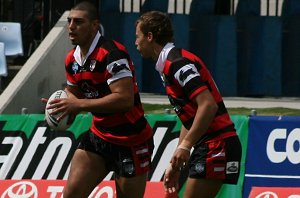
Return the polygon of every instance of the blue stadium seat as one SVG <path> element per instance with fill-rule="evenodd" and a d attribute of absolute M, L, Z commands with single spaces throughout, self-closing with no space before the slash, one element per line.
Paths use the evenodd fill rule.
<path fill-rule="evenodd" d="M 7 66 L 6 62 L 5 49 L 5 44 L 2 42 L 0 42 L 0 76 L 7 76 Z"/>
<path fill-rule="evenodd" d="M 6 62 L 5 49 L 5 44 L 1 42 L 0 43 L 0 92 L 2 92 L 2 77 L 6 77 L 7 75 L 7 66 Z"/>
<path fill-rule="evenodd" d="M 8 56 L 14 56 L 23 55 L 23 44 L 22 40 L 21 27 L 20 23 L 10 22 L 0 22 L 0 42 L 3 42 L 5 45 L 5 55 Z"/>

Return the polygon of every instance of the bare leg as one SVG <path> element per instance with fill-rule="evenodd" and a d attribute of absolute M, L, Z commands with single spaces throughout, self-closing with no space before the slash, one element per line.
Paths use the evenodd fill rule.
<path fill-rule="evenodd" d="M 120 198 L 143 198 L 145 190 L 147 178 L 147 174 L 145 174 L 131 178 L 128 178 L 120 177 L 116 179 L 116 185 L 117 197 Z"/>
<path fill-rule="evenodd" d="M 63 197 L 66 198 L 79 198 L 88 197 L 94 188 L 101 182 L 108 172 L 105 167 L 103 158 L 102 157 L 91 152 L 86 151 L 79 149 L 77 149 L 74 154 L 71 164 L 71 168 L 69 176 L 66 187 L 64 188 Z"/>
<path fill-rule="evenodd" d="M 205 179 L 196 179 L 188 178 L 187 183 L 184 194 L 184 198 L 214 198 L 217 194 L 221 187 L 223 183 L 221 180 Z"/>

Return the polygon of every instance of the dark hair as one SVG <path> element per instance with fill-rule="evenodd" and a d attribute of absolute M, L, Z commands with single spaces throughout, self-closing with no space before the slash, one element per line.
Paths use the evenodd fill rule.
<path fill-rule="evenodd" d="M 96 9 L 95 5 L 88 1 L 83 1 L 75 5 L 72 9 L 73 10 L 78 10 L 87 11 L 88 15 L 88 18 L 91 20 L 99 20 L 99 16 L 97 8 Z"/>
<path fill-rule="evenodd" d="M 173 36 L 173 30 L 171 21 L 168 15 L 165 13 L 158 11 L 150 11 L 141 15 L 136 22 L 136 25 L 140 23 L 140 29 L 143 33 L 144 35 L 150 32 L 152 32 L 154 39 L 158 44 L 163 45 L 164 45 L 169 42 L 173 42 L 174 41 Z"/>

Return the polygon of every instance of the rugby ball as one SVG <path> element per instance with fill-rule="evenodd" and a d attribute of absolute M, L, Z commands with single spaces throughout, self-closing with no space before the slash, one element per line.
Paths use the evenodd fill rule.
<path fill-rule="evenodd" d="M 66 98 L 68 97 L 67 93 L 63 90 L 57 90 L 50 96 L 46 104 L 45 113 L 45 117 L 46 121 L 51 129 L 58 131 L 63 131 L 69 128 L 70 126 L 73 122 L 75 117 L 71 115 L 68 115 L 58 122 L 57 119 L 61 114 L 59 113 L 60 114 L 51 115 L 51 112 L 55 109 L 47 109 L 47 108 L 49 105 L 50 101 L 51 101 L 58 98 Z"/>

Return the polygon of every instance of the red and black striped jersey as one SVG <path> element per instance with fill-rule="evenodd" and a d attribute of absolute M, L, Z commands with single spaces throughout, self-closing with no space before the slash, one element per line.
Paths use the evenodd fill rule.
<path fill-rule="evenodd" d="M 92 99 L 101 98 L 107 95 L 111 94 L 109 84 L 121 78 L 130 76 L 134 85 L 134 106 L 129 112 L 115 113 L 99 113 L 91 112 L 93 116 L 91 131 L 101 138 L 112 143 L 121 145 L 130 146 L 138 144 L 152 137 L 152 130 L 145 117 L 144 116 L 144 111 L 142 106 L 138 89 L 134 72 L 134 65 L 125 47 L 121 44 L 113 40 L 106 40 L 102 35 L 96 44 L 95 48 L 87 58 L 83 65 L 76 62 L 74 55 L 75 49 L 71 50 L 68 54 L 65 61 L 66 73 L 66 77 L 69 85 L 78 87 L 86 98 Z"/>
<path fill-rule="evenodd" d="M 197 104 L 193 103 L 192 100 L 195 96 L 204 90 L 209 90 L 218 106 L 218 110 L 213 121 L 209 127 L 207 133 L 213 133 L 234 132 L 226 134 L 230 136 L 235 134 L 235 130 L 234 125 L 230 118 L 220 93 L 210 73 L 201 59 L 192 53 L 180 48 L 173 47 L 167 55 L 165 60 L 162 74 L 162 78 L 164 82 L 166 91 L 168 95 L 170 102 L 173 106 L 175 111 L 186 128 L 190 129 L 195 117 L 197 109 Z"/>

